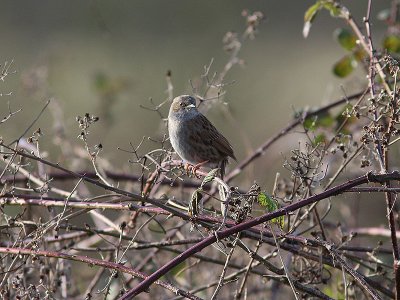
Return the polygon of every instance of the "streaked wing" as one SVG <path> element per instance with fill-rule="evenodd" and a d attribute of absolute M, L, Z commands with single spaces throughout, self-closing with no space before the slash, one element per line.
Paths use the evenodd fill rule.
<path fill-rule="evenodd" d="M 236 160 L 233 149 L 228 140 L 221 134 L 218 131 L 207 118 L 203 115 L 199 113 L 199 116 L 193 119 L 196 122 L 200 123 L 201 133 L 201 137 L 205 145 L 206 144 L 210 144 L 214 146 L 223 156 L 231 157 Z"/>

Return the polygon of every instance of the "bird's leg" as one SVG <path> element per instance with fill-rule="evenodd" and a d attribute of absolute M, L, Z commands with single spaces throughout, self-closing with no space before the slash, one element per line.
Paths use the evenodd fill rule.
<path fill-rule="evenodd" d="M 188 163 L 185 165 L 185 169 L 187 173 L 188 176 L 190 173 L 194 174 L 195 177 L 199 178 L 201 177 L 196 174 L 197 170 L 199 170 L 201 166 L 205 165 L 205 164 L 209 163 L 209 160 L 207 160 L 202 162 L 201 162 L 195 165 Z"/>

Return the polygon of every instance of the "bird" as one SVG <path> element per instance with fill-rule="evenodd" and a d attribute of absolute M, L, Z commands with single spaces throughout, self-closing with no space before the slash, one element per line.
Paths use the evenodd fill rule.
<path fill-rule="evenodd" d="M 228 162 L 228 157 L 236 159 L 233 149 L 230 143 L 200 111 L 196 108 L 196 99 L 189 95 L 182 95 L 174 98 L 170 107 L 168 118 L 168 129 L 170 141 L 175 151 L 185 162 L 193 167 L 194 174 L 196 175 L 196 170 L 202 166 L 213 168 L 219 168 L 222 179 L 225 173 L 225 168 Z"/>

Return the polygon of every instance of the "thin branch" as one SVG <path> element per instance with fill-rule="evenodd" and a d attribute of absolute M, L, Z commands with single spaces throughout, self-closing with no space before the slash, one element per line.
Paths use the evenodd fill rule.
<path fill-rule="evenodd" d="M 224 178 L 226 182 L 229 182 L 240 174 L 242 170 L 255 160 L 265 154 L 267 149 L 273 144 L 297 126 L 301 124 L 305 119 L 318 115 L 331 109 L 342 104 L 348 103 L 348 101 L 355 100 L 364 95 L 365 91 L 363 91 L 346 97 L 344 97 L 322 107 L 314 111 L 310 111 L 306 112 L 295 120 L 290 123 L 276 134 L 270 138 L 250 155 L 241 162 L 240 162 L 238 166 L 227 174 Z"/>
<path fill-rule="evenodd" d="M 26 134 L 34 125 L 40 118 L 46 109 L 47 107 L 50 103 L 51 99 L 47 100 L 44 106 L 39 113 L 31 123 L 26 129 L 18 138 L 14 140 L 10 143 L 7 145 L 10 146 L 15 143 L 18 143 L 19 140 L 26 135 Z"/>
<path fill-rule="evenodd" d="M 23 255 L 38 256 L 59 258 L 74 261 L 86 263 L 90 265 L 94 265 L 118 271 L 129 274 L 142 279 L 147 277 L 143 274 L 133 269 L 122 265 L 118 263 L 108 262 L 108 261 L 92 258 L 86 256 L 70 255 L 62 252 L 58 252 L 39 250 L 34 250 L 22 248 L 12 248 L 0 247 L 0 253 L 8 254 L 8 255 L 12 254 L 17 256 Z M 172 293 L 184 296 L 190 299 L 200 300 L 200 298 L 192 294 L 178 288 L 177 288 L 170 284 L 163 281 L 156 281 L 155 283 L 160 286 L 172 292 Z"/>

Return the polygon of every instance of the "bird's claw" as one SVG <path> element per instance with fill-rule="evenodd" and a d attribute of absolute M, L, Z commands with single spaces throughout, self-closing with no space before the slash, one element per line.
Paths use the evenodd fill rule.
<path fill-rule="evenodd" d="M 200 179 L 200 175 L 197 174 L 198 169 L 199 171 L 200 166 L 187 163 L 184 168 L 186 172 L 187 176 L 189 176 L 193 174 L 195 177 Z"/>
<path fill-rule="evenodd" d="M 200 167 L 209 162 L 210 161 L 203 161 L 205 162 L 201 162 L 195 165 L 188 163 L 186 163 L 184 168 L 186 172 L 186 173 L 189 177 L 192 173 L 196 178 L 200 179 L 202 177 L 196 173 L 200 168 Z"/>

